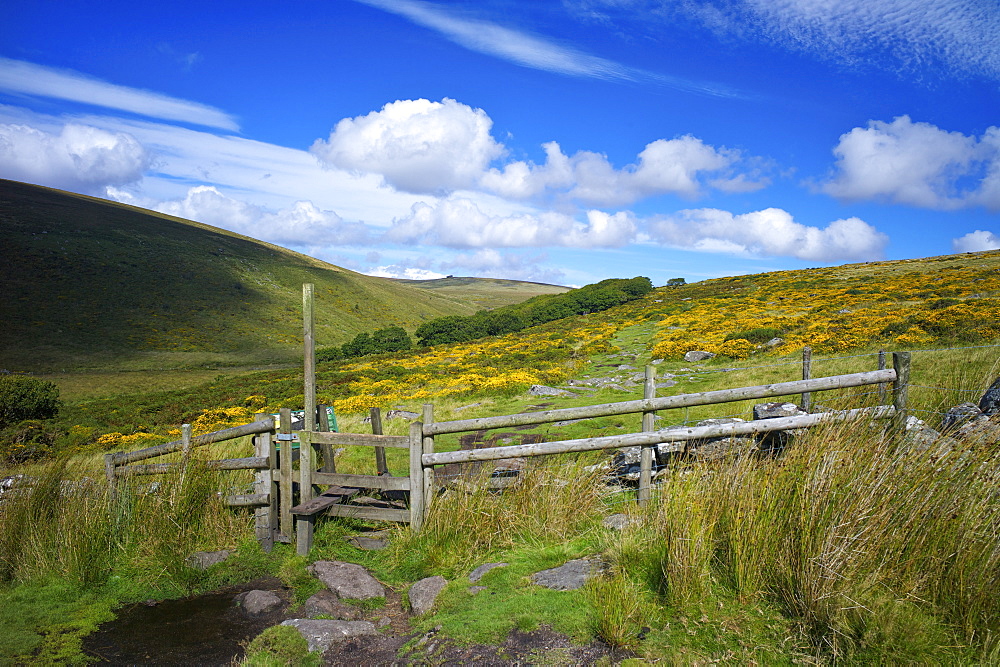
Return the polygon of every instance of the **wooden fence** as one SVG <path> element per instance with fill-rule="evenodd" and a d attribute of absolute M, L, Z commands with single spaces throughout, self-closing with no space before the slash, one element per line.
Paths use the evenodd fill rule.
<path fill-rule="evenodd" d="M 298 552 L 305 555 L 311 547 L 316 516 L 322 515 L 407 523 L 418 531 L 440 486 L 435 481 L 435 467 L 450 464 L 641 446 L 638 502 L 648 502 L 652 481 L 653 448 L 668 443 L 672 451 L 683 452 L 690 441 L 812 427 L 818 424 L 862 418 L 896 420 L 897 429 L 905 425 L 910 353 L 895 353 L 891 369 L 656 398 L 653 366 L 646 367 L 645 399 L 571 408 L 442 422 L 433 419 L 433 405 L 425 405 L 422 421 L 412 422 L 407 436 L 382 436 L 378 411 L 373 409 L 373 434 L 340 433 L 313 428 L 292 433 L 290 411 L 282 410 L 277 430 L 272 415 L 258 415 L 255 422 L 192 438 L 190 425 L 183 426 L 181 440 L 131 452 L 110 453 L 105 456 L 105 471 L 112 490 L 120 478 L 137 475 L 187 474 L 193 448 L 253 435 L 254 457 L 197 462 L 211 470 L 255 470 L 254 493 L 225 497 L 229 506 L 255 508 L 256 536 L 267 550 L 277 541 L 296 542 Z M 779 397 L 889 383 L 892 388 L 892 405 L 698 427 L 655 429 L 653 417 L 658 410 Z M 627 414 L 642 414 L 642 432 L 471 450 L 435 452 L 435 437 L 440 435 Z M 379 476 L 336 473 L 333 447 L 374 447 Z M 384 448 L 401 448 L 409 450 L 408 475 L 394 478 L 386 470 Z M 396 502 L 377 502 L 364 506 L 351 503 L 358 495 L 373 490 L 396 498 Z M 180 452 L 181 461 L 136 465 L 137 462 Z M 292 446 L 296 436 L 300 446 L 297 468 Z"/>

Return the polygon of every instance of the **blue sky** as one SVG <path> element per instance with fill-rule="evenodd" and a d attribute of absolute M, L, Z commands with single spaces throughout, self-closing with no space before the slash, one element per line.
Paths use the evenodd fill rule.
<path fill-rule="evenodd" d="M 920 257 L 1000 248 L 1000 7 L 992 0 L 487 0 L 460 2 L 393 0 L 210 3 L 28 2 L 13 0 L 0 24 L 0 176 L 92 194 L 190 218 L 280 244 L 363 273 L 404 277 L 475 275 L 580 285 L 609 277 L 649 276 L 655 283 L 884 259 Z"/>

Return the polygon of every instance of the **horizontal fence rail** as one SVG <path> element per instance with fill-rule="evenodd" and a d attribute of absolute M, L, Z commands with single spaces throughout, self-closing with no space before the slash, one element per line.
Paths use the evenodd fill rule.
<path fill-rule="evenodd" d="M 247 457 L 240 458 L 198 462 L 209 470 L 260 470 L 269 468 L 270 464 L 268 457 Z M 143 475 L 166 474 L 183 467 L 183 463 L 177 462 L 175 463 L 168 463 L 122 466 L 116 470 L 116 475 Z"/>
<path fill-rule="evenodd" d="M 210 433 L 192 437 L 188 446 L 194 448 L 246 436 L 274 431 L 274 419 L 266 419 Z M 184 440 L 178 440 L 131 452 L 120 452 L 110 455 L 110 460 L 115 466 L 119 466 L 183 450 L 185 446 Z"/>
<path fill-rule="evenodd" d="M 749 435 L 783 430 L 812 427 L 821 424 L 838 422 L 867 417 L 871 419 L 887 419 L 896 415 L 893 406 L 880 406 L 873 408 L 867 408 L 776 418 L 771 419 L 696 427 L 673 427 L 658 431 L 530 444 L 426 454 L 421 457 L 423 466 L 432 466 L 459 463 L 588 451 L 635 446 L 648 446 L 666 443 L 678 443 L 673 451 L 684 451 L 684 442 L 711 438 Z"/>
<path fill-rule="evenodd" d="M 425 436 L 536 424 L 575 419 L 629 414 L 772 397 L 843 388 L 849 388 L 895 381 L 898 377 L 894 368 L 846 375 L 834 376 L 748 387 L 679 395 L 668 397 L 644 399 L 599 405 L 534 412 L 512 415 L 437 422 L 424 425 L 423 432 Z"/>

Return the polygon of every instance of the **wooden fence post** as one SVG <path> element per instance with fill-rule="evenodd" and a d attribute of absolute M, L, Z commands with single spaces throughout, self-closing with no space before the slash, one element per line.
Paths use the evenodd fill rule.
<path fill-rule="evenodd" d="M 253 436 L 254 448 L 254 457 L 268 457 L 268 468 L 260 470 L 255 474 L 254 493 L 268 496 L 268 506 L 255 508 L 255 534 L 264 551 L 269 554 L 273 548 L 277 514 L 277 502 L 278 494 L 272 472 L 275 465 L 275 450 L 270 431 Z M 264 421 L 270 419 L 270 414 L 255 414 L 255 421 Z"/>
<path fill-rule="evenodd" d="M 411 422 L 409 430 L 409 449 L 410 507 L 410 526 L 412 531 L 418 532 L 422 526 L 424 515 L 423 484 L 423 467 L 421 459 L 423 451 L 423 424 L 419 422 Z"/>
<path fill-rule="evenodd" d="M 293 477 L 292 466 L 292 451 L 291 410 L 283 407 L 280 411 L 280 430 L 277 437 L 280 448 L 278 477 L 280 486 L 279 496 L 280 500 L 280 530 L 285 539 L 290 541 L 293 534 L 293 522 L 290 510 L 293 505 L 292 490 Z"/>
<path fill-rule="evenodd" d="M 114 453 L 106 453 L 104 459 L 105 473 L 108 485 L 110 496 L 113 500 L 116 496 L 116 475 L 114 457 Z"/>
<path fill-rule="evenodd" d="M 191 424 L 183 424 L 181 428 L 182 442 L 182 457 L 180 483 L 180 487 L 183 488 L 188 470 L 190 456 L 192 433 L 192 428 Z"/>
<path fill-rule="evenodd" d="M 802 349 L 802 379 L 807 380 L 811 379 L 811 347 L 807 346 Z M 801 395 L 801 407 L 804 412 L 810 412 L 812 407 L 811 402 L 811 392 L 803 392 Z"/>
<path fill-rule="evenodd" d="M 385 451 L 385 447 L 375 447 L 375 456 L 377 473 L 380 475 L 388 474 L 388 470 Z M 370 416 L 372 428 L 373 435 L 382 435 L 383 431 L 380 408 L 373 406 L 370 410 Z"/>
<path fill-rule="evenodd" d="M 299 504 L 306 503 L 314 498 L 312 490 L 313 456 L 312 431 L 301 431 L 299 435 L 300 442 L 299 453 Z M 295 522 L 297 554 L 303 556 L 307 555 L 312 545 L 315 520 L 314 514 L 306 516 L 296 516 Z"/>
<path fill-rule="evenodd" d="M 648 503 L 651 494 L 653 449 L 655 445 L 640 447 L 640 472 L 638 488 L 638 504 L 643 505 Z M 651 365 L 645 365 L 644 399 L 652 399 L 656 397 L 655 374 L 655 367 Z M 643 411 L 642 416 L 642 431 L 647 432 L 655 430 L 655 411 Z"/>
<path fill-rule="evenodd" d="M 887 383 L 878 383 L 878 405 L 885 405 L 887 400 Z M 884 349 L 880 349 L 878 355 L 878 370 L 886 370 L 886 352 Z"/>
<path fill-rule="evenodd" d="M 316 403 L 314 326 L 314 284 L 308 283 L 303 285 L 304 379 L 304 431 L 315 431 Z"/>
<path fill-rule="evenodd" d="M 893 367 L 896 372 L 896 379 L 893 383 L 893 405 L 896 411 L 893 420 L 893 426 L 899 434 L 905 433 L 908 414 L 908 388 L 911 364 L 911 352 L 893 352 Z"/>
<path fill-rule="evenodd" d="M 422 467 L 423 501 L 423 513 L 425 518 L 430 510 L 435 493 L 435 472 L 433 466 L 426 467 Z M 434 435 L 425 435 L 422 439 L 422 454 L 429 454 L 434 453 Z M 430 424 L 434 422 L 433 409 L 433 404 L 423 404 L 423 424 Z"/>

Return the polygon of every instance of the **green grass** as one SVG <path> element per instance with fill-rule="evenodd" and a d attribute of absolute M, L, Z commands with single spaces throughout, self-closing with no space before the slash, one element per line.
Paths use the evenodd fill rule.
<path fill-rule="evenodd" d="M 411 330 L 425 320 L 449 314 L 471 314 L 477 307 L 451 296 L 349 271 L 285 249 L 220 229 L 121 204 L 0 179 L 0 198 L 5 206 L 0 225 L 5 241 L 0 252 L 0 281 L 6 286 L 0 316 L 6 323 L 0 350 L 0 368 L 31 372 L 88 369 L 165 370 L 209 365 L 215 367 L 286 363 L 301 355 L 301 284 L 316 284 L 316 340 L 319 345 L 341 344 L 361 332 L 395 324 Z"/>

